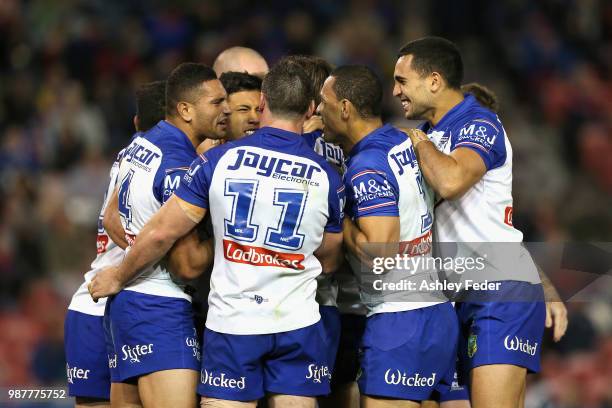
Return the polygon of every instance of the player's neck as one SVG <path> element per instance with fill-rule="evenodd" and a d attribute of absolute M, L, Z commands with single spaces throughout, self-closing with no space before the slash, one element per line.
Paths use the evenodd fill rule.
<path fill-rule="evenodd" d="M 189 127 L 185 123 L 170 116 L 171 117 L 166 117 L 166 121 L 174 126 L 183 132 L 194 146 L 194 148 L 197 148 L 203 140 L 196 136 Z"/>
<path fill-rule="evenodd" d="M 342 146 L 346 154 L 349 154 L 353 147 L 369 134 L 379 128 L 383 126 L 382 119 L 378 117 L 373 119 L 363 120 L 358 120 L 353 122 L 348 125 L 348 129 L 345 140 L 343 141 Z"/>
<path fill-rule="evenodd" d="M 432 126 L 436 126 L 445 115 L 453 108 L 464 100 L 463 93 L 459 90 L 455 90 L 447 89 L 444 95 L 440 97 L 439 103 L 433 111 L 432 117 L 428 120 Z"/>
<path fill-rule="evenodd" d="M 303 119 L 301 120 L 281 118 L 271 116 L 265 119 L 262 117 L 261 123 L 261 127 L 270 127 L 283 130 L 290 132 L 301 134 L 304 121 Z"/>

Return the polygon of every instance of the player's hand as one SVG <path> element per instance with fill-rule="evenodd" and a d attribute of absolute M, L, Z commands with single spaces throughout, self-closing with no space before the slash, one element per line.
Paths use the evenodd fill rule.
<path fill-rule="evenodd" d="M 104 269 L 94 276 L 88 286 L 88 290 L 95 303 L 101 298 L 116 294 L 123 288 L 117 277 L 118 268 L 113 266 Z"/>
<path fill-rule="evenodd" d="M 306 121 L 304 122 L 303 127 L 303 133 L 308 133 L 313 132 L 317 130 L 323 130 L 324 127 L 321 116 L 317 115 L 314 115 Z"/>
<path fill-rule="evenodd" d="M 564 335 L 567 329 L 568 323 L 567 310 L 563 302 L 559 301 L 546 301 L 546 322 L 545 324 L 547 328 L 553 328 L 553 338 L 555 342 L 558 342 Z"/>
<path fill-rule="evenodd" d="M 419 129 L 413 128 L 400 128 L 400 130 L 408 135 L 412 142 L 415 147 L 419 142 L 426 141 L 430 141 L 426 133 Z"/>
<path fill-rule="evenodd" d="M 215 147 L 223 143 L 225 141 L 222 139 L 205 139 L 201 144 L 197 146 L 196 150 L 197 154 L 201 154 L 206 152 L 214 147 Z"/>

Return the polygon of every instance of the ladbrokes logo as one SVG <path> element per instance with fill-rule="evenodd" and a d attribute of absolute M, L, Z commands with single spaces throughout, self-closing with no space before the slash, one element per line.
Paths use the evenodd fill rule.
<path fill-rule="evenodd" d="M 304 255 L 278 252 L 264 248 L 239 244 L 228 240 L 223 240 L 225 259 L 232 262 L 241 263 L 257 266 L 272 266 L 281 267 L 299 270 L 305 270 L 302 262 L 304 259 Z"/>
<path fill-rule="evenodd" d="M 394 370 L 388 369 L 385 373 L 384 379 L 387 384 L 394 385 L 401 385 L 409 387 L 424 387 L 426 386 L 433 387 L 435 383 L 436 373 L 432 373 L 431 377 L 424 377 L 417 373 L 411 376 L 404 373 L 399 370 Z"/>
<path fill-rule="evenodd" d="M 520 339 L 516 336 L 512 337 L 506 336 L 504 340 L 504 345 L 507 350 L 512 351 L 519 351 L 533 356 L 536 354 L 538 343 L 533 344 L 533 345 L 529 343 L 529 340 Z"/>
<path fill-rule="evenodd" d="M 327 378 L 331 381 L 331 372 L 327 366 L 318 366 L 314 364 L 310 364 L 308 367 L 308 374 L 305 379 L 311 379 L 315 383 L 321 383 L 322 378 Z"/>
<path fill-rule="evenodd" d="M 220 373 L 219 375 L 215 375 L 213 372 L 209 372 L 205 369 L 201 371 L 201 383 L 207 385 L 223 388 L 228 388 L 233 389 L 237 388 L 242 390 L 245 389 L 246 384 L 245 377 L 242 377 L 238 380 L 231 378 L 226 377 L 225 373 Z"/>

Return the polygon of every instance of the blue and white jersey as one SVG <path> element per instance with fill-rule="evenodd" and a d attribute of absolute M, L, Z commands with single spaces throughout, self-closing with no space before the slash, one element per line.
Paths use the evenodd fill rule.
<path fill-rule="evenodd" d="M 317 286 L 315 278 L 322 272 L 320 263 L 314 255 L 321 243 L 324 232 L 342 232 L 344 189 L 340 177 L 330 164 L 312 150 L 299 134 L 265 126 L 253 134 L 240 140 L 227 143 L 207 152 L 194 161 L 176 193 L 182 200 L 210 210 L 215 240 L 215 259 L 212 275 L 206 326 L 213 331 L 230 334 L 260 334 L 277 333 L 302 328 L 316 323 L 320 318 L 315 296 Z"/>
<path fill-rule="evenodd" d="M 308 145 L 318 154 L 326 159 L 330 163 L 338 167 L 338 169 L 342 169 L 344 165 L 344 154 L 340 146 L 324 141 L 323 132 L 319 130 L 312 132 L 304 133 L 303 137 Z"/>
<path fill-rule="evenodd" d="M 347 160 L 347 171 L 345 175 L 345 183 L 347 198 L 346 214 L 356 221 L 361 217 L 380 216 L 399 217 L 400 227 L 400 252 L 409 256 L 431 256 L 431 252 L 434 194 L 424 181 L 418 165 L 412 142 L 404 133 L 390 125 L 384 125 L 366 136 L 353 147 Z M 405 311 L 430 306 L 439 302 L 385 302 L 374 304 L 366 304 L 369 310 L 369 315 L 377 313 Z M 351 256 L 353 271 L 359 271 L 360 267 Z M 410 276 L 410 270 L 405 270 L 406 275 Z"/>
<path fill-rule="evenodd" d="M 97 237 L 96 241 L 97 249 L 97 255 L 91 265 L 91 269 L 84 275 L 84 281 L 74 294 L 68 309 L 91 315 L 99 316 L 103 317 L 107 298 L 101 298 L 97 303 L 93 301 L 88 291 L 87 286 L 96 273 L 102 269 L 120 263 L 125 252 L 112 241 L 103 226 L 104 213 L 116 187 L 119 170 L 119 164 L 124 153 L 125 149 L 122 149 L 118 154 L 110 169 L 108 186 L 104 196 L 103 203 L 99 215 L 97 225 Z M 136 133 L 133 137 L 137 137 L 140 133 Z"/>
<path fill-rule="evenodd" d="M 197 156 L 194 146 L 183 132 L 163 119 L 155 126 L 135 139 L 126 149 L 119 168 L 118 183 L 119 214 L 128 241 L 131 245 L 143 227 L 170 197 L 179 186 L 181 179 L 191 163 Z M 190 296 L 184 293 L 183 288 L 173 281 L 163 259 L 156 264 L 141 271 L 133 280 L 126 285 L 125 290 L 129 290 L 152 295 L 181 298 L 191 300 Z"/>
<path fill-rule="evenodd" d="M 303 137 L 307 144 L 311 148 L 331 164 L 337 167 L 340 172 L 344 167 L 344 155 L 340 146 L 331 143 L 325 142 L 322 130 L 317 130 L 312 132 L 303 133 Z M 323 306 L 337 306 L 338 288 L 337 282 L 334 278 L 337 273 L 332 274 L 321 274 L 317 279 L 317 302 Z"/>
<path fill-rule="evenodd" d="M 472 95 L 467 94 L 464 100 L 448 112 L 434 128 L 425 123 L 423 129 L 440 150 L 447 154 L 458 148 L 468 148 L 478 153 L 484 162 L 487 170 L 483 177 L 460 198 L 453 200 L 442 200 L 436 204 L 434 233 L 436 242 L 482 243 L 521 243 L 523 234 L 512 226 L 513 203 L 512 194 L 512 149 L 503 125 L 496 114 L 480 105 Z M 526 260 L 526 264 L 521 269 L 521 275 L 512 273 L 513 279 L 539 282 L 539 277 L 526 250 L 521 245 L 507 245 L 503 246 L 488 246 L 488 250 L 501 251 L 497 256 L 488 255 L 489 261 L 513 258 Z M 506 268 L 510 265 L 492 265 L 495 269 Z M 509 255 L 508 250 L 517 250 L 517 254 Z M 478 255 L 478 250 L 472 247 L 474 255 Z M 513 267 L 518 267 L 514 262 Z"/>

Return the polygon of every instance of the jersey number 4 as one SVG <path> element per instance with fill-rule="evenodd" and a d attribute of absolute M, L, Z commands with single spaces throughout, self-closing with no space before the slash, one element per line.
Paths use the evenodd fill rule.
<path fill-rule="evenodd" d="M 268 227 L 266 232 L 265 245 L 283 249 L 296 250 L 301 248 L 304 240 L 304 235 L 298 233 L 303 214 L 307 196 L 307 192 L 298 189 L 276 188 L 274 192 L 273 205 L 280 207 L 282 211 L 278 221 L 276 227 Z M 260 227 L 253 223 L 252 219 L 256 204 L 256 200 L 259 180 L 227 179 L 225 183 L 225 195 L 232 198 L 232 204 L 231 219 L 224 219 L 225 235 L 240 241 L 251 242 L 256 241 Z M 259 208 L 260 211 L 266 211 L 266 208 Z"/>
<path fill-rule="evenodd" d="M 130 185 L 132 178 L 134 175 L 134 170 L 130 170 L 121 181 L 118 192 L 118 210 L 120 215 L 123 219 L 125 223 L 125 229 L 129 229 L 131 225 L 132 217 L 132 213 L 130 201 Z"/>

